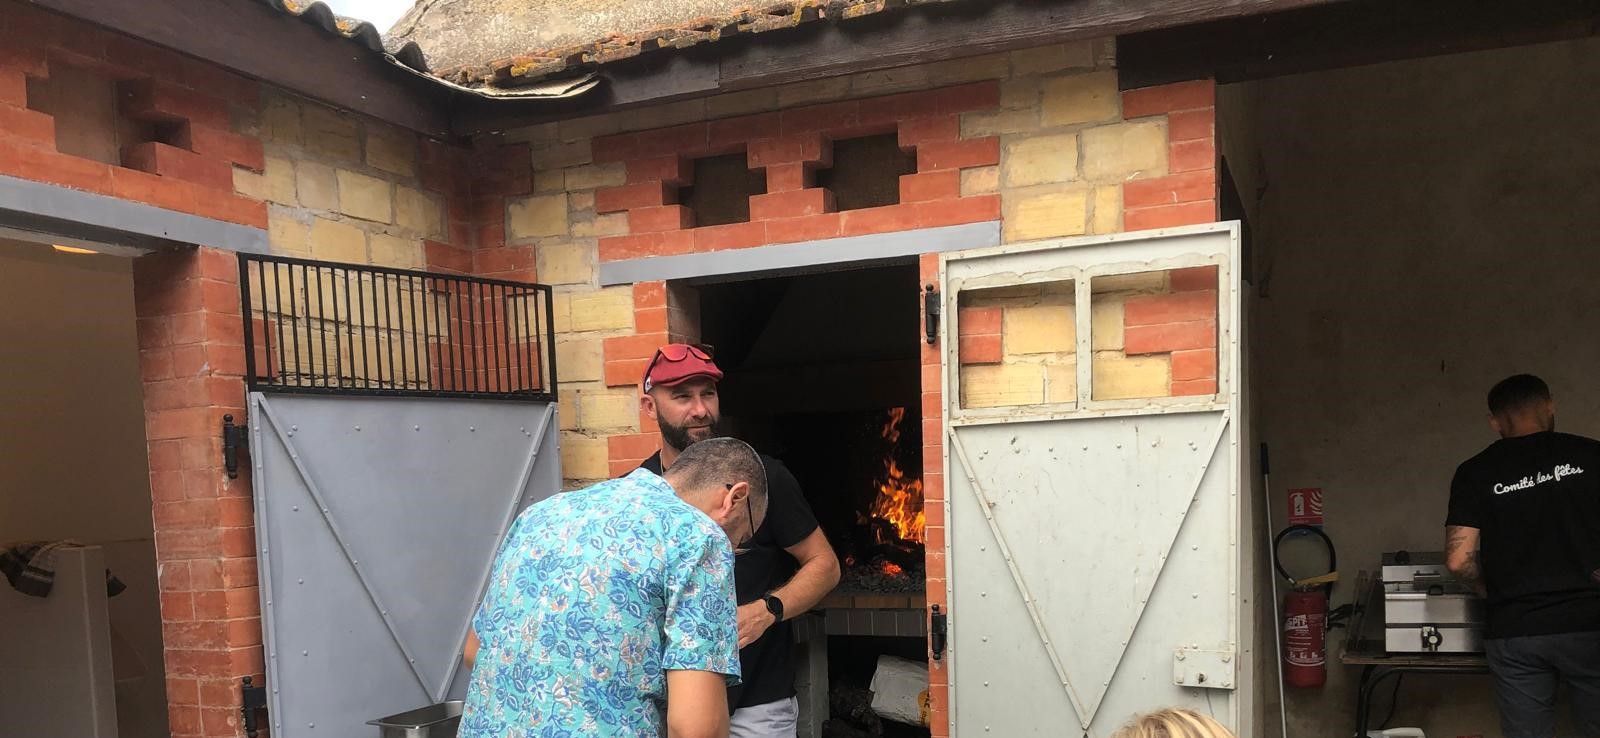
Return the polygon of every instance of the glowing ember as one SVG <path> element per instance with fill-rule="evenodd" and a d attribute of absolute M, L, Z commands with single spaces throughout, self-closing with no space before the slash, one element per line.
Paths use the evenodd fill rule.
<path fill-rule="evenodd" d="M 883 573 L 890 576 L 898 576 L 904 573 L 904 569 L 899 565 L 888 561 L 882 563 L 880 568 Z"/>
<path fill-rule="evenodd" d="M 903 541 L 923 543 L 925 532 L 925 519 L 923 509 L 923 486 L 919 476 L 906 474 L 895 462 L 893 451 L 900 437 L 899 427 L 905 416 L 905 408 L 890 409 L 890 416 L 881 433 L 881 437 L 891 446 L 891 450 L 885 454 L 883 479 L 879 482 L 879 494 L 873 505 L 871 516 L 889 523 Z"/>

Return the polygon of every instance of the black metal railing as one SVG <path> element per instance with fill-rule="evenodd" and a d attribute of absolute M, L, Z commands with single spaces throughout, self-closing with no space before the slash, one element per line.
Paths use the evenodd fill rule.
<path fill-rule="evenodd" d="M 241 254 L 239 263 L 247 379 L 251 390 L 305 393 L 553 400 L 556 381 L 551 289 L 546 285 L 272 256 Z"/>

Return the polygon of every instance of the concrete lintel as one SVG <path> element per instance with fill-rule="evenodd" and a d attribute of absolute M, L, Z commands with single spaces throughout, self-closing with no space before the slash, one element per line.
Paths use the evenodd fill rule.
<path fill-rule="evenodd" d="M 810 241 L 712 252 L 645 258 L 604 263 L 599 266 L 599 281 L 604 286 L 663 280 L 716 277 L 735 274 L 755 276 L 760 274 L 943 252 L 995 246 L 1000 243 L 1000 225 L 997 220 L 979 223 Z"/>
<path fill-rule="evenodd" d="M 268 233 L 263 229 L 193 215 L 117 198 L 9 176 L 0 175 L 0 226 L 119 246 L 153 249 L 185 245 L 200 245 L 238 252 L 263 254 L 268 252 Z"/>

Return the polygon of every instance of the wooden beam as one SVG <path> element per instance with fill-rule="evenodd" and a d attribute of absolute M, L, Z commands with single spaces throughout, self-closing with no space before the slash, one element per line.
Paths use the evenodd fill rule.
<path fill-rule="evenodd" d="M 32 4 L 213 63 L 241 74 L 340 108 L 368 115 L 431 137 L 442 138 L 450 135 L 443 88 L 395 67 L 361 44 L 325 32 L 299 19 L 271 9 L 257 0 L 163 0 L 159 2 L 132 2 L 128 0 L 24 0 Z"/>
<path fill-rule="evenodd" d="M 1225 21 L 1132 34 L 1118 39 L 1119 83 L 1127 89 L 1207 77 L 1228 83 L 1406 59 L 1505 47 L 1595 35 L 1600 26 L 1600 0 L 1543 0 L 1537 3 L 1509 3 L 1498 0 L 1361 0 L 1255 18 Z"/>
<path fill-rule="evenodd" d="M 681 54 L 663 53 L 605 67 L 601 88 L 570 99 L 517 101 L 459 96 L 452 112 L 452 129 L 457 135 L 470 136 L 552 121 L 706 96 L 718 92 L 718 62 L 704 53 Z"/>

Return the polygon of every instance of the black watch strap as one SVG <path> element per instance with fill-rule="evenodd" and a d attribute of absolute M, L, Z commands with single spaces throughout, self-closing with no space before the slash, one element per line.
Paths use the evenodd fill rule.
<path fill-rule="evenodd" d="M 782 601 L 774 595 L 769 593 L 762 598 L 769 612 L 779 621 L 784 620 L 784 606 Z"/>

